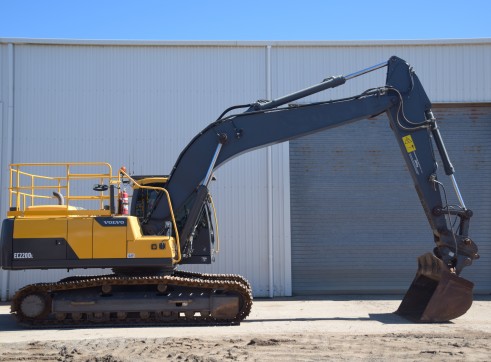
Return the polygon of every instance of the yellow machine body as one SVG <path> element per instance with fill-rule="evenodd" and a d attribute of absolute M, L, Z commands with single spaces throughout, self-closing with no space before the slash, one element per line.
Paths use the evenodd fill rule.
<path fill-rule="evenodd" d="M 119 216 L 117 217 L 70 217 L 48 218 L 37 217 L 33 218 L 17 218 L 14 222 L 14 231 L 13 236 L 15 240 L 25 239 L 34 244 L 36 239 L 43 240 L 49 239 L 58 240 L 66 240 L 68 246 L 74 253 L 78 259 L 127 258 L 176 258 L 176 245 L 174 237 L 160 236 L 143 236 L 140 229 L 137 218 L 132 216 Z"/>
<path fill-rule="evenodd" d="M 108 184 L 121 191 L 123 189 L 120 176 L 113 176 L 109 164 L 84 164 L 72 163 L 70 164 L 20 164 L 11 166 L 10 209 L 7 216 L 10 222 L 6 224 L 10 231 L 12 241 L 9 245 L 12 257 L 10 269 L 69 268 L 122 268 L 143 267 L 160 268 L 171 267 L 180 262 L 180 253 L 178 235 L 172 236 L 171 231 L 164 235 L 143 235 L 138 217 L 118 214 L 107 205 L 108 201 L 114 205 L 115 196 L 103 193 L 110 188 L 103 184 Z M 74 184 L 79 180 L 90 180 L 98 182 L 94 187 L 96 195 L 74 195 Z M 61 176 L 51 177 L 33 174 L 22 170 L 28 167 L 46 169 L 62 169 L 65 174 Z M 78 170 L 88 166 L 92 169 L 99 167 L 109 168 L 103 172 L 82 172 Z M 96 207 L 83 208 L 72 203 L 83 202 L 87 205 L 96 203 Z M 58 198 L 59 205 L 50 203 L 56 202 L 50 192 L 66 195 Z M 137 184 L 133 187 L 151 188 L 153 187 Z M 144 184 L 152 181 L 142 180 Z"/>

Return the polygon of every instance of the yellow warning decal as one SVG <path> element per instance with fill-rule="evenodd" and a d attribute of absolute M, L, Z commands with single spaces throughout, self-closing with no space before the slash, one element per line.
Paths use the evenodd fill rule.
<path fill-rule="evenodd" d="M 403 141 L 407 152 L 410 153 L 416 151 L 416 148 L 412 138 L 411 135 L 407 135 L 402 138 Z"/>

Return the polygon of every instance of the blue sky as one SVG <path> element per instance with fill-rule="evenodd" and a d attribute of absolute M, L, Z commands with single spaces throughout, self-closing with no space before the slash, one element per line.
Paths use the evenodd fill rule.
<path fill-rule="evenodd" d="M 227 0 L 175 0 L 171 1 L 143 0 L 0 0 L 0 37 L 9 38 L 121 39 L 156 40 L 392 40 L 458 38 L 491 38 L 491 0 L 446 1 L 434 0 L 412 0 L 407 2 L 399 0 L 387 0 L 365 1 L 359 0 L 343 1 L 299 0 L 268 1 L 245 0 L 239 1 Z"/>

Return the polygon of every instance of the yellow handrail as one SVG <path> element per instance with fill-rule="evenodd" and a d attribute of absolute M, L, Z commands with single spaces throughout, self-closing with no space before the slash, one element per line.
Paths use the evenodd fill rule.
<path fill-rule="evenodd" d="M 181 261 L 181 253 L 179 233 L 177 226 L 169 193 L 165 188 L 151 186 L 147 186 L 141 185 L 129 175 L 126 172 L 123 168 L 120 168 L 119 172 L 131 181 L 136 187 L 143 189 L 147 189 L 163 191 L 165 193 L 168 203 L 172 221 L 175 232 L 178 255 L 177 259 L 174 260 L 178 263 Z"/>
<path fill-rule="evenodd" d="M 99 200 L 99 208 L 102 212 L 104 200 L 108 200 L 110 197 L 102 192 L 99 196 L 71 196 L 70 181 L 83 179 L 88 180 L 92 179 L 102 184 L 106 180 L 110 185 L 116 177 L 112 175 L 112 168 L 110 164 L 103 162 L 75 162 L 71 163 L 18 163 L 10 165 L 9 206 L 10 210 L 24 211 L 29 201 L 30 206 L 34 206 L 36 199 L 50 199 L 51 197 L 36 191 L 49 190 L 60 192 L 65 189 L 66 194 L 64 197 L 68 206 L 70 200 Z M 49 176 L 36 174 L 24 171 L 20 168 L 41 167 L 56 169 L 56 167 L 64 168 L 64 175 L 60 176 Z M 104 167 L 108 169 L 98 173 L 72 173 L 73 169 L 78 167 Z M 53 185 L 37 184 L 39 180 L 53 181 Z"/>

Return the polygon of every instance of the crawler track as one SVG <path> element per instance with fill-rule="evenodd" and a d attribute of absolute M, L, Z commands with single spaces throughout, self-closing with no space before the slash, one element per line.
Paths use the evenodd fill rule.
<path fill-rule="evenodd" d="M 42 283 L 29 285 L 19 290 L 14 296 L 11 307 L 11 311 L 22 325 L 35 328 L 50 327 L 139 326 L 157 325 L 162 326 L 206 325 L 237 325 L 248 316 L 252 305 L 252 296 L 250 284 L 242 277 L 237 275 L 204 274 L 176 271 L 172 275 L 158 276 L 143 276 L 133 277 L 113 275 L 77 277 L 69 277 L 55 283 Z"/>

